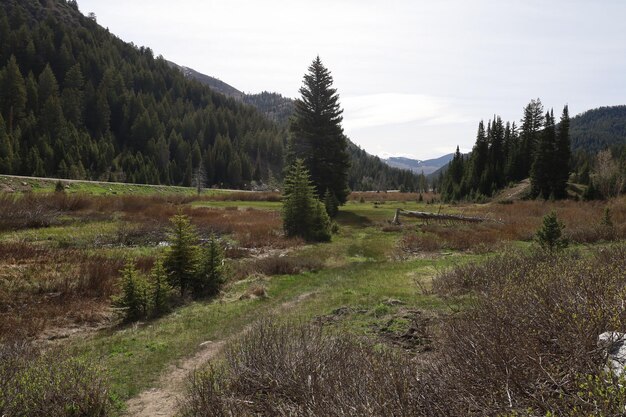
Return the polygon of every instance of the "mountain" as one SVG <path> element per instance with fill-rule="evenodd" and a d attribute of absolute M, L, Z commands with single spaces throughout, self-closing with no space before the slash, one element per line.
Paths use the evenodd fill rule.
<path fill-rule="evenodd" d="M 238 100 L 242 100 L 244 94 L 230 85 L 218 79 L 201 73 L 191 68 L 177 65 L 177 64 L 170 61 L 166 61 L 170 66 L 177 69 L 183 73 L 186 78 L 195 80 L 210 87 L 214 91 Z"/>
<path fill-rule="evenodd" d="M 626 145 L 626 105 L 603 107 L 595 109 L 589 110 L 571 119 L 570 124 L 570 134 L 572 150 L 582 150 L 593 153 L 617 145 Z"/>
<path fill-rule="evenodd" d="M 438 158 L 426 160 L 419 160 L 403 157 L 390 157 L 384 160 L 389 166 L 397 168 L 410 170 L 415 173 L 419 174 L 423 172 L 426 175 L 431 174 L 448 164 L 452 160 L 454 153 L 448 154 Z"/>
<path fill-rule="evenodd" d="M 210 184 L 241 188 L 253 180 L 266 181 L 282 171 L 286 132 L 255 109 L 217 92 L 197 81 L 186 77 L 161 57 L 154 57 L 151 49 L 126 43 L 79 12 L 76 0 L 3 0 L 0 4 L 0 105 L 0 173 L 177 185 L 191 185 L 196 172 L 204 171 L 203 180 Z"/>

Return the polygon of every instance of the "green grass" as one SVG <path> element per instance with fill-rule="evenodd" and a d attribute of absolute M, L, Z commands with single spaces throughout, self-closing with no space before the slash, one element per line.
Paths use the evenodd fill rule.
<path fill-rule="evenodd" d="M 375 311 L 388 298 L 399 299 L 411 308 L 440 309 L 445 306 L 439 298 L 421 294 L 414 280 L 422 280 L 427 285 L 436 270 L 452 264 L 457 259 L 464 259 L 465 255 L 399 262 L 388 259 L 397 234 L 381 232 L 375 228 L 360 228 L 344 227 L 342 233 L 329 244 L 303 246 L 294 256 L 313 256 L 327 260 L 327 267 L 319 272 L 294 275 L 274 276 L 266 283 L 268 299 L 242 300 L 228 294 L 221 301 L 197 302 L 181 308 L 164 318 L 142 325 L 129 327 L 122 330 L 114 329 L 90 339 L 73 342 L 72 349 L 78 355 L 97 360 L 110 370 L 114 393 L 117 398 L 126 399 L 153 385 L 169 364 L 193 354 L 203 341 L 223 339 L 240 331 L 255 320 L 272 315 L 297 320 L 307 320 L 328 314 L 340 307 Z M 368 332 L 374 322 L 380 318 L 377 314 L 352 315 L 347 322 L 342 324 L 344 330 L 362 334 Z M 244 284 L 231 286 L 231 293 L 242 291 Z"/>
<path fill-rule="evenodd" d="M 223 208 L 236 208 L 240 210 L 249 208 L 269 210 L 280 210 L 282 207 L 282 202 L 262 201 L 195 201 L 191 203 L 192 207 L 200 207 Z"/>
<path fill-rule="evenodd" d="M 139 184 L 130 184 L 99 182 L 76 181 L 66 182 L 62 181 L 65 186 L 66 193 L 80 193 L 94 195 L 125 195 L 129 194 L 136 195 L 175 194 L 190 196 L 198 195 L 195 187 L 165 186 L 158 186 Z M 18 192 L 31 191 L 36 193 L 53 192 L 57 183 L 58 179 L 44 179 L 20 178 L 4 175 L 0 175 L 0 185 L 8 187 Z M 223 190 L 204 189 L 200 195 L 207 196 L 228 192 Z"/>
<path fill-rule="evenodd" d="M 4 233 L 0 234 L 0 241 L 17 241 L 41 244 L 53 247 L 70 248 L 82 248 L 91 247 L 98 244 L 98 241 L 106 239 L 116 234 L 122 224 L 117 221 L 112 220 L 108 221 L 82 222 L 76 221 L 63 225 L 34 229 L 25 229 L 17 231 Z"/>

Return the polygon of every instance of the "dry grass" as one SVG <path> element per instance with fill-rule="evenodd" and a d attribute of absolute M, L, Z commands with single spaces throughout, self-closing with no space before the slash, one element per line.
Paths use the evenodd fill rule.
<path fill-rule="evenodd" d="M 396 202 L 411 201 L 415 202 L 419 201 L 420 193 L 411 193 L 389 192 L 360 192 L 354 191 L 348 197 L 348 201 L 363 202 L 377 202 L 381 203 L 390 202 Z M 429 193 L 422 193 L 422 199 L 424 203 L 429 202 L 438 198 L 438 194 Z"/>
<path fill-rule="evenodd" d="M 231 279 L 235 281 L 248 278 L 250 276 L 258 274 L 266 276 L 281 275 L 291 275 L 311 271 L 316 271 L 322 268 L 324 264 L 322 260 L 314 257 L 290 256 L 272 255 L 266 257 L 243 260 L 234 265 L 231 274 Z"/>
<path fill-rule="evenodd" d="M 0 340 L 28 338 L 35 336 L 45 328 L 52 325 L 59 326 L 70 324 L 93 323 L 102 319 L 102 310 L 108 306 L 110 296 L 116 292 L 116 284 L 123 261 L 95 256 L 90 258 L 79 251 L 66 249 L 62 250 L 37 247 L 21 243 L 0 243 Z"/>
<path fill-rule="evenodd" d="M 399 248 L 405 252 L 435 251 L 443 249 L 460 250 L 469 250 L 473 252 L 481 252 L 492 251 L 502 247 L 505 242 L 533 240 L 536 232 L 541 224 L 543 217 L 554 209 L 559 218 L 565 225 L 564 234 L 571 242 L 587 244 L 626 238 L 626 198 L 607 202 L 586 202 L 564 201 L 551 203 L 542 201 L 518 201 L 511 204 L 496 204 L 459 206 L 453 211 L 470 216 L 478 216 L 493 220 L 478 224 L 440 224 L 433 222 L 420 224 L 418 231 L 406 232 L 399 242 Z M 610 210 L 614 227 L 607 227 L 601 224 L 604 211 L 608 206 Z"/>

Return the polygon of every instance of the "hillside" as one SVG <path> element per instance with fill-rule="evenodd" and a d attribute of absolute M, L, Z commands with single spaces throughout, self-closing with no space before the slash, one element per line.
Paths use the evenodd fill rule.
<path fill-rule="evenodd" d="M 191 185 L 196 171 L 202 168 L 207 183 L 240 188 L 252 180 L 264 180 L 282 171 L 285 132 L 254 109 L 213 91 L 197 81 L 187 79 L 161 57 L 154 57 L 150 49 L 123 42 L 80 13 L 75 2 L 53 1 L 46 2 L 9 0 L 0 3 L 0 38 L 4 39 L 0 53 L 2 97 L 0 104 L 0 173 L 180 185 Z"/>
<path fill-rule="evenodd" d="M 570 132 L 571 143 L 573 150 L 582 150 L 595 153 L 608 147 L 616 145 L 626 145 L 626 105 L 619 106 L 602 107 L 595 109 L 589 110 L 571 119 Z"/>

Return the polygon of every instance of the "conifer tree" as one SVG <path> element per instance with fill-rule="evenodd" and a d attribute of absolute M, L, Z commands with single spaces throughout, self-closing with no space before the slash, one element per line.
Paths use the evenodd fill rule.
<path fill-rule="evenodd" d="M 225 281 L 224 266 L 224 257 L 222 249 L 215 235 L 211 235 L 205 247 L 202 252 L 198 273 L 194 283 L 194 296 L 199 297 L 213 296 L 218 294 L 222 285 Z"/>
<path fill-rule="evenodd" d="M 566 105 L 563 110 L 558 129 L 555 146 L 554 169 L 554 187 L 553 191 L 556 198 L 563 198 L 567 197 L 567 184 L 569 177 L 569 166 L 571 154 L 570 146 L 569 129 L 570 122 L 569 115 L 568 106 Z"/>
<path fill-rule="evenodd" d="M 347 151 L 347 140 L 341 127 L 342 113 L 337 92 L 332 86 L 333 80 L 329 70 L 325 68 L 318 56 L 308 68 L 308 73 L 304 75 L 303 85 L 300 89 L 301 98 L 295 101 L 295 113 L 290 125 L 290 137 L 288 163 L 293 163 L 295 159 L 302 159 L 307 167 L 314 185 L 318 198 L 322 198 L 328 189 L 342 205 L 346 202 L 348 193 L 348 183 L 349 155 Z"/>
<path fill-rule="evenodd" d="M 11 134 L 14 130 L 16 121 L 23 116 L 27 99 L 25 82 L 15 57 L 11 56 L 7 65 L 0 78 L 1 82 L 0 87 L 1 94 L 0 95 L 0 102 L 2 113 L 6 121 L 8 134 Z"/>
<path fill-rule="evenodd" d="M 199 251 L 197 234 L 188 217 L 182 214 L 178 214 L 171 218 L 172 227 L 169 235 L 170 245 L 164 259 L 164 266 L 168 273 L 169 283 L 174 287 L 179 289 L 182 298 L 193 283 L 196 274 Z"/>
<path fill-rule="evenodd" d="M 298 236 L 310 241 L 329 241 L 331 237 L 331 226 L 330 219 L 322 203 L 317 199 L 315 189 L 311 182 L 308 172 L 302 160 L 297 159 L 290 168 L 284 182 L 283 201 L 283 227 L 286 235 L 290 237 Z"/>
<path fill-rule="evenodd" d="M 535 151 L 534 160 L 531 171 L 531 194 L 536 197 L 547 199 L 552 195 L 554 196 L 553 191 L 555 144 L 556 136 L 553 116 L 550 112 L 546 112 L 544 129 L 541 135 Z"/>
<path fill-rule="evenodd" d="M 543 219 L 542 225 L 536 234 L 537 241 L 543 249 L 552 252 L 567 247 L 568 241 L 562 235 L 562 231 L 565 227 L 563 223 L 559 220 L 555 211 L 553 211 L 546 215 Z"/>
<path fill-rule="evenodd" d="M 158 259 L 151 271 L 149 276 L 151 309 L 151 315 L 158 316 L 168 311 L 169 307 L 170 299 L 173 288 L 169 285 L 168 280 L 167 272 L 164 266 L 162 259 Z"/>
<path fill-rule="evenodd" d="M 520 133 L 520 147 L 518 155 L 519 161 L 516 165 L 518 169 L 516 173 L 515 180 L 521 180 L 527 177 L 532 165 L 537 144 L 543 124 L 543 106 L 540 99 L 532 100 L 524 109 L 524 115 L 521 122 Z"/>
<path fill-rule="evenodd" d="M 125 319 L 129 321 L 137 320 L 146 316 L 148 308 L 146 294 L 147 289 L 145 280 L 141 279 L 133 261 L 129 258 L 121 272 L 121 277 L 122 295 L 116 301 L 116 305 L 124 309 L 125 313 Z"/>

